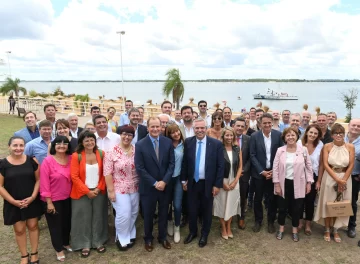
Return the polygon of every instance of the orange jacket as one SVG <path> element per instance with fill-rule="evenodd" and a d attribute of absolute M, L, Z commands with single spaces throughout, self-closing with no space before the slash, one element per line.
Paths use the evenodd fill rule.
<path fill-rule="evenodd" d="M 88 187 L 85 185 L 86 173 L 86 156 L 85 151 L 82 151 L 81 156 L 81 161 L 79 162 L 78 152 L 72 153 L 71 168 L 71 178 L 73 183 L 72 188 L 70 195 L 71 199 L 79 199 L 90 191 Z M 98 163 L 99 169 L 99 180 L 97 188 L 105 195 L 105 187 L 106 189 L 105 179 L 103 173 L 103 160 L 101 159 L 99 151 L 97 149 L 96 154 L 96 158 Z M 105 154 L 104 151 L 102 154 L 104 159 Z"/>

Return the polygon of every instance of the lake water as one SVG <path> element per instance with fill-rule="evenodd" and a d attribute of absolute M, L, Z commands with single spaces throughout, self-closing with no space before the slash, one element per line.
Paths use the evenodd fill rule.
<path fill-rule="evenodd" d="M 360 83 L 316 83 L 312 82 L 304 83 L 249 83 L 245 82 L 241 83 L 199 82 L 184 82 L 185 90 L 183 105 L 188 103 L 191 96 L 196 104 L 201 98 L 207 101 L 209 107 L 217 102 L 222 103 L 223 99 L 234 111 L 240 111 L 244 106 L 247 110 L 257 104 L 259 100 L 254 100 L 252 95 L 256 93 L 266 93 L 268 88 L 273 89 L 279 92 L 285 92 L 291 95 L 297 95 L 300 100 L 294 101 L 276 101 L 262 100 L 263 104 L 273 109 L 281 110 L 288 109 L 294 112 L 301 112 L 303 104 L 308 104 L 310 112 L 314 112 L 315 107 L 319 106 L 322 112 L 335 111 L 341 119 L 346 113 L 345 105 L 339 98 L 339 91 L 344 91 L 351 88 L 360 88 Z M 52 92 L 58 85 L 67 94 L 73 93 L 80 94 L 89 94 L 91 98 L 98 98 L 98 96 L 103 95 L 108 99 L 115 99 L 119 96 L 122 96 L 122 83 L 87 83 L 47 82 L 25 82 L 21 84 L 28 90 L 35 90 L 38 92 Z M 162 89 L 163 83 L 159 82 L 124 82 L 125 96 L 138 104 L 145 104 L 147 100 L 152 99 L 154 103 L 161 103 L 165 97 L 162 94 Z M 360 101 L 353 111 L 353 116 L 360 116 Z M 237 100 L 239 95 L 242 100 Z"/>

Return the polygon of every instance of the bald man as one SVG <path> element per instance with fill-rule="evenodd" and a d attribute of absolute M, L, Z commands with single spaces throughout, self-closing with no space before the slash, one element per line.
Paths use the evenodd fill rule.
<path fill-rule="evenodd" d="M 306 111 L 303 111 L 302 113 L 302 117 L 301 128 L 305 131 L 309 125 L 311 119 L 311 115 L 310 112 Z"/>
<path fill-rule="evenodd" d="M 360 119 L 352 119 L 349 124 L 348 128 L 348 132 L 345 138 L 345 142 L 353 144 L 355 148 L 355 161 L 354 166 L 351 177 L 352 179 L 352 200 L 353 216 L 350 216 L 348 227 L 347 235 L 351 238 L 355 238 L 356 234 L 356 224 L 357 204 L 360 185 Z"/>

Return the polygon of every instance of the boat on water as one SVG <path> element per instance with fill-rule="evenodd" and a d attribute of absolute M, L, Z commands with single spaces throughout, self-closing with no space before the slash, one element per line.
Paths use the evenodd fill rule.
<path fill-rule="evenodd" d="M 266 94 L 262 94 L 258 93 L 259 94 L 253 94 L 254 99 L 271 100 L 298 100 L 298 97 L 294 95 L 288 95 L 288 93 L 284 92 L 277 92 L 268 88 L 268 90 Z"/>

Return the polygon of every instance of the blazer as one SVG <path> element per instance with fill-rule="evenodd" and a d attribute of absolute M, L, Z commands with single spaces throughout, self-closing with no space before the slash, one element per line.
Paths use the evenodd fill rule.
<path fill-rule="evenodd" d="M 85 128 L 79 127 L 78 127 L 77 136 L 78 139 L 80 134 L 84 129 Z"/>
<path fill-rule="evenodd" d="M 249 182 L 251 173 L 250 168 L 251 168 L 250 151 L 250 136 L 244 135 L 242 135 L 241 147 L 242 155 L 242 160 L 243 164 L 242 171 L 243 169 L 243 174 L 240 178 L 240 181 L 243 182 Z"/>
<path fill-rule="evenodd" d="M 138 124 L 138 141 L 142 140 L 141 139 L 145 138 L 148 133 L 147 127 L 143 125 Z M 116 129 L 116 133 L 120 135 L 120 130 L 122 126 L 120 126 Z"/>
<path fill-rule="evenodd" d="M 184 139 L 186 139 L 185 125 L 182 123 L 179 125 L 180 132 L 181 132 Z"/>
<path fill-rule="evenodd" d="M 224 162 L 223 144 L 218 140 L 207 136 L 206 140 L 205 173 L 205 193 L 208 198 L 212 197 L 212 189 L 214 186 L 218 188 L 223 188 Z M 196 136 L 185 139 L 184 148 L 184 153 L 181 172 L 181 181 L 187 181 L 187 187 L 189 192 L 191 192 L 194 184 L 195 161 L 196 159 L 196 147 L 197 141 Z"/>
<path fill-rule="evenodd" d="M 258 179 L 262 179 L 263 176 L 260 174 L 266 169 L 266 151 L 262 129 L 252 134 L 250 140 L 250 148 L 251 170 L 251 176 Z M 271 132 L 270 166 L 271 167 L 267 169 L 272 169 L 275 156 L 278 148 L 284 145 L 284 144 L 281 138 L 281 132 L 272 129 Z"/>
<path fill-rule="evenodd" d="M 233 168 L 232 166 L 233 172 L 234 178 L 235 178 L 238 171 L 240 161 L 239 158 L 240 149 L 239 146 L 236 145 L 232 147 L 232 162 Z M 224 162 L 224 178 L 228 178 L 230 173 L 230 170 L 231 166 L 229 157 L 227 151 L 225 147 L 223 147 L 224 157 L 225 161 Z"/>
<path fill-rule="evenodd" d="M 79 199 L 90 191 L 89 188 L 85 185 L 86 177 L 86 156 L 85 151 L 82 151 L 81 155 L 81 159 L 79 162 L 79 155 L 76 151 L 72 154 L 71 163 L 71 171 L 70 169 L 72 184 L 73 182 L 70 196 L 73 199 Z M 96 152 L 96 158 L 98 163 L 99 175 L 99 180 L 97 188 L 101 191 L 102 194 L 105 194 L 106 185 L 105 182 L 105 178 L 103 174 L 103 159 L 105 155 L 105 152 L 102 153 L 103 157 L 101 158 L 98 149 Z"/>
<path fill-rule="evenodd" d="M 150 192 L 155 189 L 154 185 L 156 181 L 164 181 L 167 185 L 171 179 L 174 172 L 175 167 L 175 163 L 174 148 L 172 144 L 172 140 L 161 135 L 159 137 L 159 160 L 157 159 L 154 147 L 149 135 L 139 141 L 135 145 L 135 164 L 136 170 L 140 178 L 139 189 L 139 194 L 145 194 Z"/>
<path fill-rule="evenodd" d="M 25 142 L 26 143 L 30 142 L 32 139 L 32 138 L 29 132 L 27 127 L 24 128 L 15 132 L 14 135 L 15 136 L 19 136 L 23 138 L 24 138 Z"/>
<path fill-rule="evenodd" d="M 306 147 L 303 147 L 297 144 L 297 148 L 295 154 L 294 162 L 293 166 L 294 174 L 294 198 L 296 199 L 305 197 L 306 184 L 307 182 L 314 183 L 313 174 L 311 160 Z M 282 192 L 282 197 L 285 198 L 285 186 L 286 164 L 286 159 L 287 153 L 286 151 L 287 147 L 286 145 L 278 149 L 274 160 L 273 169 L 273 183 L 280 183 L 281 188 Z M 275 192 L 275 186 L 274 188 L 274 194 Z"/>

